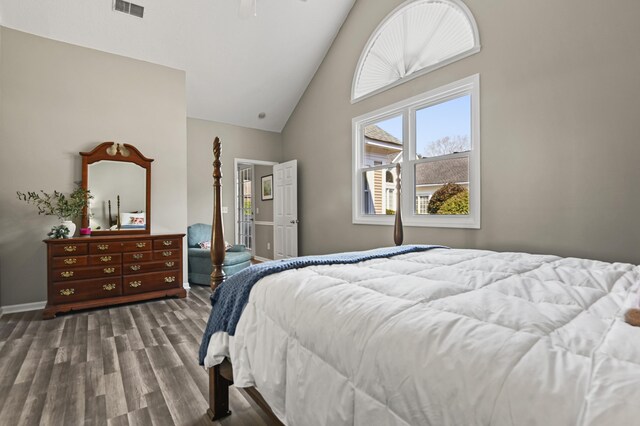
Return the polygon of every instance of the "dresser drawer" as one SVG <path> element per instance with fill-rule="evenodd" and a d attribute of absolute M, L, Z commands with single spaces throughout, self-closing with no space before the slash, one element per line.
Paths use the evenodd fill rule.
<path fill-rule="evenodd" d="M 109 253 L 111 254 L 89 255 L 89 265 L 109 265 L 120 264 L 122 259 L 122 255 L 118 253 L 119 254 L 115 254 Z"/>
<path fill-rule="evenodd" d="M 113 297 L 122 295 L 122 282 L 120 277 L 113 277 L 111 278 L 106 278 L 87 280 L 81 280 L 65 283 L 55 283 L 53 286 L 53 299 L 55 304 L 61 304 L 107 297 Z"/>
<path fill-rule="evenodd" d="M 154 250 L 178 249 L 180 248 L 180 239 L 157 239 L 159 240 L 154 240 L 153 245 Z"/>
<path fill-rule="evenodd" d="M 99 266 L 80 268 L 69 268 L 53 269 L 51 280 L 56 282 L 65 281 L 70 281 L 79 280 L 87 278 L 98 278 L 116 276 L 120 276 L 122 269 L 120 265 L 107 265 L 98 267 Z"/>
<path fill-rule="evenodd" d="M 102 242 L 98 243 L 89 243 L 89 254 L 93 254 L 116 253 L 121 251 L 122 247 L 122 243 L 118 242 Z"/>
<path fill-rule="evenodd" d="M 137 240 L 135 241 L 129 241 L 122 243 L 122 251 L 125 252 L 146 251 L 152 249 L 152 240 Z"/>
<path fill-rule="evenodd" d="M 56 244 L 51 246 L 51 252 L 53 256 L 65 256 L 82 255 L 87 254 L 87 243 L 75 244 L 64 244 L 60 245 Z"/>
<path fill-rule="evenodd" d="M 145 262 L 153 260 L 153 252 L 150 251 L 146 252 L 137 252 L 123 253 L 123 263 Z"/>
<path fill-rule="evenodd" d="M 149 262 L 133 263 L 125 264 L 123 267 L 123 274 L 125 275 L 136 274 L 159 271 L 172 270 L 177 270 L 181 267 L 179 261 L 175 260 L 168 260 L 166 261 L 157 261 Z"/>
<path fill-rule="evenodd" d="M 86 266 L 88 263 L 88 258 L 85 254 L 85 256 L 79 256 L 57 257 L 52 258 L 52 264 L 54 268 L 60 268 L 77 267 Z"/>
<path fill-rule="evenodd" d="M 154 251 L 154 260 L 159 260 L 178 259 L 180 258 L 182 253 L 181 250 L 177 249 L 172 249 L 174 250 L 158 250 Z"/>
<path fill-rule="evenodd" d="M 158 290 L 162 290 L 180 287 L 181 285 L 179 274 L 179 271 L 167 271 L 169 272 L 146 273 L 147 274 L 128 275 L 123 278 L 123 294 L 134 294 Z"/>

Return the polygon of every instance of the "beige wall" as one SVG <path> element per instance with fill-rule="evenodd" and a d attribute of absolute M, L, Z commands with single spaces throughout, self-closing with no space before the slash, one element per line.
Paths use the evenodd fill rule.
<path fill-rule="evenodd" d="M 184 72 L 1 28 L 0 109 L 0 230 L 1 296 L 3 305 L 12 305 L 46 300 L 46 269 L 45 246 L 42 242 L 51 226 L 57 223 L 57 218 L 38 216 L 35 208 L 18 200 L 15 195 L 16 190 L 70 191 L 81 177 L 80 151 L 88 151 L 101 142 L 111 140 L 133 144 L 146 156 L 155 159 L 152 166 L 152 229 L 154 233 L 185 232 L 187 224 L 187 165 L 185 79 Z"/>
<path fill-rule="evenodd" d="M 300 254 L 309 254 L 392 245 L 392 228 L 351 224 L 351 118 L 476 73 L 481 75 L 482 203 L 481 230 L 406 228 L 406 243 L 438 243 L 450 246 L 538 252 L 640 263 L 640 228 L 637 217 L 640 206 L 638 187 L 640 180 L 640 119 L 640 24 L 640 1 L 622 0 L 614 4 L 592 0 L 537 1 L 523 0 L 466 0 L 479 25 L 482 52 L 353 105 L 350 101 L 351 82 L 358 58 L 373 29 L 403 0 L 358 0 L 283 132 L 283 160 L 299 159 Z"/>
<path fill-rule="evenodd" d="M 277 133 L 245 128 L 227 124 L 189 118 L 187 122 L 188 157 L 188 224 L 201 223 L 211 224 L 213 211 L 213 191 L 212 164 L 213 160 L 212 143 L 216 136 L 220 137 L 222 144 L 222 206 L 228 208 L 228 213 L 223 215 L 225 239 L 229 242 L 233 242 L 234 238 L 234 158 L 279 162 L 281 158 L 282 140 L 281 134 Z"/>

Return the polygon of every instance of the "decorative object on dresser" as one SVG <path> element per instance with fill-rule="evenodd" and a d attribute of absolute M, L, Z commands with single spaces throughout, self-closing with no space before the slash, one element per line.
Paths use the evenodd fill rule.
<path fill-rule="evenodd" d="M 136 148 L 132 145 L 113 142 L 103 142 L 89 152 L 81 152 L 82 164 L 83 188 L 90 190 L 95 197 L 85 211 L 82 220 L 82 228 L 92 228 L 91 235 L 150 234 L 151 208 L 151 164 L 154 160 L 146 157 Z M 117 208 L 115 219 L 112 215 L 112 203 Z"/>
<path fill-rule="evenodd" d="M 182 285 L 183 268 L 182 241 L 185 234 L 171 234 L 167 235 L 114 235 L 98 237 L 85 237 L 62 240 L 43 240 L 47 245 L 47 265 L 48 276 L 47 287 L 48 301 L 43 314 L 44 319 L 54 318 L 57 313 L 170 296 L 186 297 L 186 291 Z"/>
<path fill-rule="evenodd" d="M 51 238 L 69 238 L 74 236 L 76 228 L 76 224 L 72 220 L 80 217 L 90 201 L 93 197 L 90 192 L 79 186 L 67 196 L 56 190 L 51 193 L 47 193 L 42 190 L 38 192 L 29 192 L 23 193 L 17 190 L 17 197 L 21 200 L 37 206 L 39 215 L 56 216 L 63 222 L 60 226 L 54 226 L 48 235 Z M 65 234 L 60 228 L 61 225 L 69 231 Z"/>

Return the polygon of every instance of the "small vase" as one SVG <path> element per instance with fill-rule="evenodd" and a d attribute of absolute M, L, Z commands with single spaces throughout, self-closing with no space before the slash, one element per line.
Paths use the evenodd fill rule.
<path fill-rule="evenodd" d="M 69 229 L 69 233 L 67 237 L 68 238 L 73 238 L 75 234 L 76 229 L 76 225 L 73 221 L 67 220 L 66 220 L 62 222 L 62 226 L 63 225 Z"/>

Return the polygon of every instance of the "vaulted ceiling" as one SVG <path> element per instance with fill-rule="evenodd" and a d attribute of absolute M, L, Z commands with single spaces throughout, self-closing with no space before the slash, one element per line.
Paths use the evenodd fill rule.
<path fill-rule="evenodd" d="M 240 0 L 131 0 L 145 7 L 143 19 L 114 11 L 113 0 L 0 0 L 0 25 L 52 39 L 154 63 L 186 71 L 187 116 L 277 132 L 281 131 L 320 64 L 355 0 L 257 0 L 257 15 L 242 19 L 238 12 Z M 257 116 L 263 112 L 267 115 L 262 120 Z"/>

